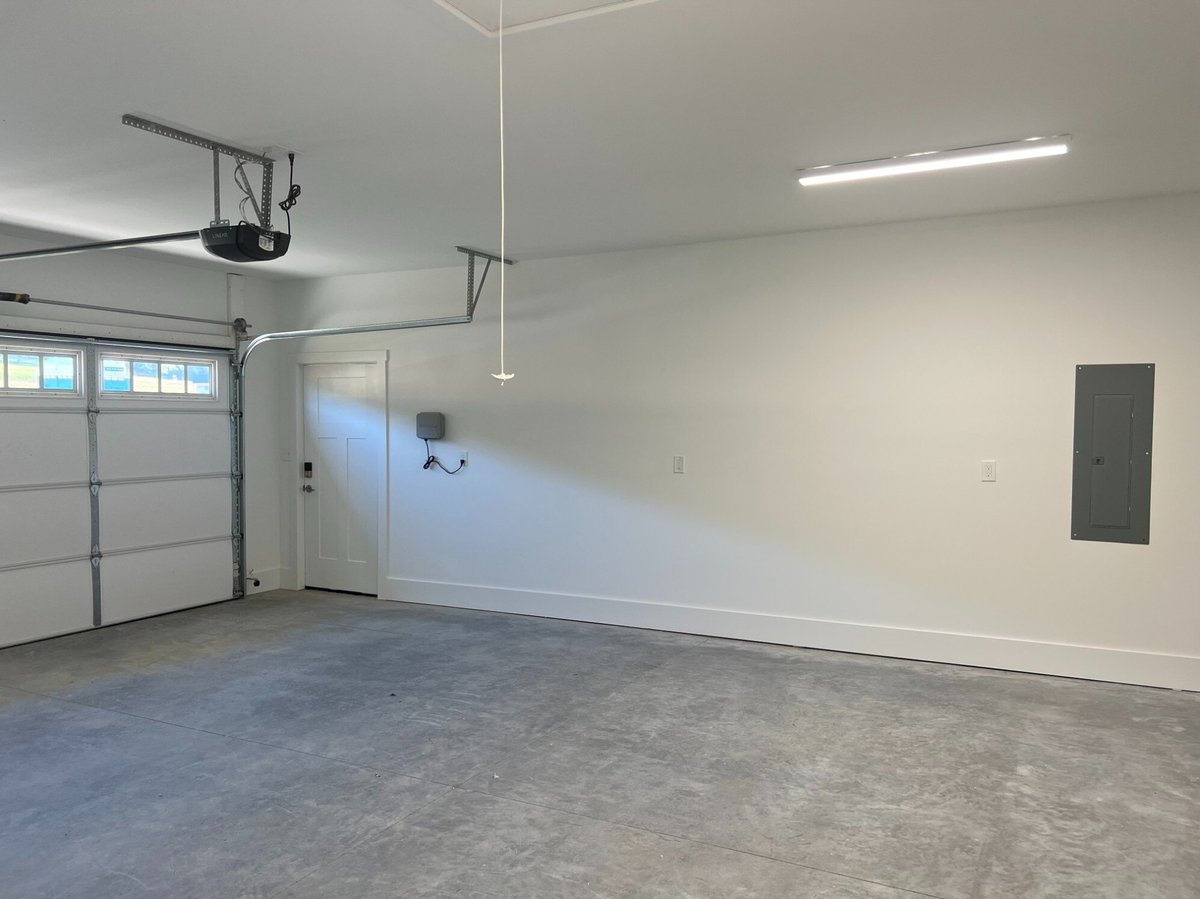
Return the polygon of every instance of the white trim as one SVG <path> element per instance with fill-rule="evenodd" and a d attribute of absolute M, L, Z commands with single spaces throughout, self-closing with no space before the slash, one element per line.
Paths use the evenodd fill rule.
<path fill-rule="evenodd" d="M 279 569 L 279 589 L 293 591 L 302 591 L 304 588 L 301 579 L 297 576 L 296 569 L 290 566 L 281 565 Z"/>
<path fill-rule="evenodd" d="M 344 351 L 294 353 L 290 358 L 293 371 L 293 456 L 292 476 L 288 479 L 292 485 L 290 502 L 294 511 L 294 569 L 279 569 L 278 586 L 302 591 L 305 585 L 305 530 L 304 507 L 299 490 L 303 480 L 299 474 L 299 464 L 304 455 L 304 406 L 303 383 L 305 366 L 320 364 L 356 364 L 377 365 L 376 376 L 367 379 L 374 398 L 379 402 L 380 456 L 378 463 L 381 501 L 378 505 L 377 546 L 378 569 L 377 576 L 377 589 L 382 597 L 385 590 L 388 569 L 390 476 L 389 415 L 387 388 L 387 365 L 389 354 L 388 350 L 344 350 Z"/>
<path fill-rule="evenodd" d="M 6 340 L 0 333 L 0 398 L 59 397 L 70 399 L 80 399 L 84 395 L 86 382 L 84 374 L 85 362 L 84 348 L 76 342 L 72 344 L 65 341 L 61 346 Z M 72 357 L 74 361 L 74 388 L 45 388 L 45 358 L 49 357 Z M 13 387 L 8 383 L 12 356 L 38 356 L 38 387 Z"/>
<path fill-rule="evenodd" d="M 348 350 L 344 351 L 312 352 L 294 354 L 290 357 L 297 365 L 322 364 L 359 363 L 366 364 L 379 364 L 386 367 L 390 352 L 386 350 Z"/>
<path fill-rule="evenodd" d="M 732 610 L 677 605 L 618 598 L 578 595 L 388 577 L 386 599 L 417 603 L 503 612 L 849 652 L 1187 690 L 1200 691 L 1200 657 L 1071 644 L 787 616 Z"/>
<path fill-rule="evenodd" d="M 211 357 L 192 352 L 186 353 L 105 350 L 99 346 L 96 358 L 96 370 L 90 374 L 95 379 L 98 399 L 137 400 L 164 400 L 174 402 L 199 403 L 207 402 L 216 404 L 222 402 L 223 392 L 227 389 L 222 376 L 222 366 L 228 366 L 228 357 L 223 354 Z M 104 388 L 104 362 L 105 358 L 130 362 L 130 387 L 127 391 Z M 136 391 L 133 386 L 135 377 L 132 366 L 137 362 L 153 362 L 156 366 L 159 391 Z M 187 393 L 188 372 L 187 366 L 209 365 L 211 373 L 210 394 Z M 184 393 L 169 393 L 162 390 L 162 365 L 184 365 Z"/>
<path fill-rule="evenodd" d="M 250 595 L 280 589 L 282 568 L 273 566 L 273 568 L 253 569 L 248 573 L 246 594 Z M 260 580 L 260 585 L 256 587 L 252 584 L 254 579 Z"/>

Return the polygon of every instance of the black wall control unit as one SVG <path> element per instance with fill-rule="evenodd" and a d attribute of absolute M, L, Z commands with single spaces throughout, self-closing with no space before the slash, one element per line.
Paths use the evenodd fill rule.
<path fill-rule="evenodd" d="M 1149 542 L 1154 386 L 1155 365 L 1145 364 L 1077 365 L 1076 376 L 1071 535 L 1076 540 L 1145 544 Z"/>

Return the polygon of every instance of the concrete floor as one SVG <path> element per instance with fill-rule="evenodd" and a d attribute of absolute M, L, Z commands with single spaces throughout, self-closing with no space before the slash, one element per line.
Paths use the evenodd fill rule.
<path fill-rule="evenodd" d="M 310 592 L 273 594 L 0 651 L 0 897 L 321 897 L 903 897 L 1195 897 L 1200 895 L 1200 695 L 765 646 L 582 624 L 414 606 Z"/>

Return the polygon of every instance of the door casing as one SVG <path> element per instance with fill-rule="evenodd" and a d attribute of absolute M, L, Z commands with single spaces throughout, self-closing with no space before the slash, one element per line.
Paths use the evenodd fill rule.
<path fill-rule="evenodd" d="M 349 350 L 295 354 L 292 358 L 294 405 L 291 460 L 284 463 L 291 475 L 284 479 L 291 491 L 290 502 L 284 505 L 292 509 L 295 526 L 293 533 L 294 576 L 281 586 L 296 590 L 305 589 L 305 514 L 300 489 L 304 481 L 301 473 L 304 451 L 304 372 L 308 365 L 349 363 L 368 365 L 368 393 L 376 412 L 373 427 L 380 456 L 377 460 L 382 498 L 378 505 L 377 548 L 379 598 L 386 598 L 389 538 L 388 527 L 390 498 L 388 460 L 389 456 L 388 433 L 387 370 L 388 350 Z"/>

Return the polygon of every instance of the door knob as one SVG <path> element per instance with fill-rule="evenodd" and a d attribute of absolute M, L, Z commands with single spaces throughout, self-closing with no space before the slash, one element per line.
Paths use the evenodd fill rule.
<path fill-rule="evenodd" d="M 305 484 L 300 488 L 302 492 L 309 493 L 314 493 L 314 487 L 309 484 Z"/>

